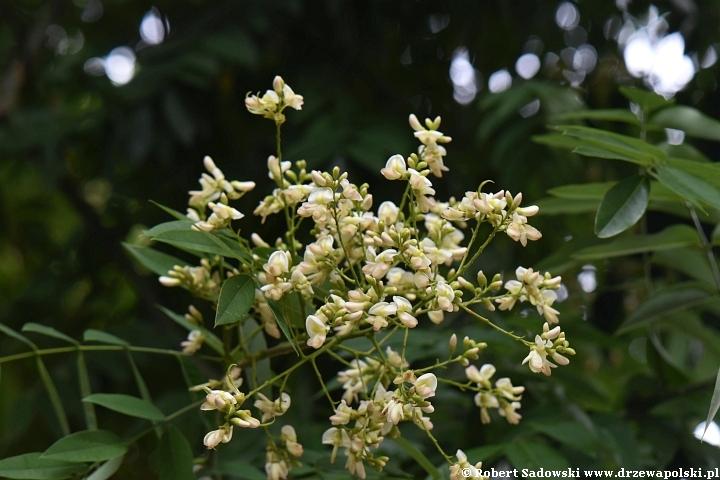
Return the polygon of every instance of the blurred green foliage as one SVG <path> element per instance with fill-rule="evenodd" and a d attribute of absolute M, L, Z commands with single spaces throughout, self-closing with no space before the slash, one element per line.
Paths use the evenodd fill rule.
<path fill-rule="evenodd" d="M 280 73 L 307 102 L 282 131 L 286 159 L 306 159 L 310 169 L 338 165 L 358 183 L 378 178 L 378 170 L 392 153 L 409 153 L 413 145 L 406 115 L 443 116 L 442 131 L 453 137 L 447 162 L 451 171 L 435 184 L 439 198 L 460 194 L 488 178 L 542 207 L 536 223 L 545 238 L 523 250 L 509 242 L 497 242 L 480 260 L 485 271 L 507 271 L 517 265 L 541 267 L 564 277 L 569 296 L 561 306 L 563 327 L 580 355 L 549 378 L 540 378 L 510 359 L 523 358 L 509 341 L 459 315 L 452 328 L 491 345 L 482 358 L 526 388 L 520 426 L 508 427 L 500 417 L 484 427 L 470 396 L 439 391 L 433 418 L 441 445 L 462 447 L 472 461 L 484 460 L 486 466 L 611 468 L 719 467 L 720 451 L 692 436 L 696 424 L 705 419 L 720 358 L 720 308 L 711 270 L 702 249 L 685 243 L 674 249 L 609 258 L 586 251 L 603 243 L 594 236 L 594 211 L 612 182 L 639 173 L 635 165 L 581 156 L 532 137 L 551 134 L 546 125 L 584 122 L 574 111 L 628 108 L 617 84 L 642 86 L 625 71 L 616 43 L 602 34 L 609 18 L 621 15 L 613 2 L 579 3 L 580 23 L 598 54 L 597 68 L 577 88 L 569 87 L 560 70 L 544 70 L 533 80 L 516 79 L 512 88 L 496 95 L 487 91 L 487 77 L 496 70 L 512 67 L 531 35 L 541 40 L 542 51 L 559 53 L 567 45 L 554 19 L 558 2 L 268 1 L 264 2 L 107 0 L 72 1 L 8 0 L 0 5 L 0 323 L 19 331 L 29 321 L 49 326 L 78 340 L 88 328 L 107 331 L 134 345 L 177 350 L 185 334 L 156 305 L 178 312 L 185 311 L 191 297 L 169 293 L 122 249 L 121 242 L 138 243 L 141 230 L 168 219 L 149 199 L 179 209 L 200 173 L 202 156 L 210 154 L 230 177 L 256 181 L 260 188 L 246 196 L 247 211 L 254 207 L 269 184 L 264 172 L 267 155 L 274 150 L 270 124 L 256 121 L 244 110 L 243 97 Z M 148 397 L 166 414 L 189 403 L 184 376 L 196 384 L 218 373 L 206 364 L 120 351 L 85 354 L 90 391 Z M 0 365 L 0 458 L 44 450 L 64 434 L 33 358 Z M 87 59 L 106 56 L 116 46 L 138 47 L 138 25 L 153 6 L 169 28 L 163 43 L 137 48 L 137 75 L 123 87 L 84 72 Z M 720 3 L 714 0 L 658 3 L 673 31 L 681 29 L 690 51 L 702 52 L 719 41 Z M 85 429 L 76 355 L 43 357 L 72 431 Z M 319 443 L 328 412 L 316 403 L 294 405 L 286 420 L 303 425 L 300 441 L 306 446 L 306 475 L 328 468 L 328 451 Z M 186 452 L 177 430 L 168 430 L 161 445 L 150 435 L 131 448 L 115 478 L 157 478 L 156 452 Z M 230 478 L 258 478 L 263 450 L 258 436 L 248 433 L 222 449 L 215 473 Z M 680 223 L 695 228 L 687 209 L 652 189 L 646 218 L 634 230 L 650 235 Z M 483 88 L 469 106 L 456 103 L 448 73 L 454 51 L 466 46 Z M 717 64 L 701 70 L 676 100 L 718 119 Z M 648 139 L 673 156 L 714 163 L 720 157 L 712 122 L 706 133 L 680 146 L 666 145 L 662 128 L 647 131 Z M 143 430 L 143 423 L 97 408 L 100 426 L 128 438 Z M 407 354 L 410 360 L 430 359 L 444 351 L 447 339 L 433 330 Z M 205 429 L 194 412 L 173 422 L 199 456 Z M 424 475 L 414 460 L 388 441 L 390 475 Z M 589 117 L 588 124 L 637 137 L 639 125 L 624 123 Z M 676 109 L 663 124 L 682 129 L 708 124 Z M 707 207 L 708 216 L 699 215 L 707 236 L 717 244 L 720 211 Z M 313 382 L 298 378 L 290 386 L 297 397 L 320 398 Z M 493 317 L 499 324 L 526 332 L 528 310 L 508 318 Z M 282 225 L 248 219 L 248 232 L 261 228 L 266 239 L 278 234 Z M 3 356 L 28 350 L 22 342 L 2 335 L 0 349 Z M 431 446 L 408 431 L 408 438 L 439 465 Z M 58 346 L 58 340 L 26 332 L 40 348 Z M 524 119 L 517 111 L 539 98 L 539 112 Z M 390 190 L 373 192 L 377 204 L 399 194 Z M 638 16 L 649 9 L 647 1 L 628 6 Z M 598 286 L 583 290 L 581 283 L 591 277 Z M 637 327 L 617 335 L 619 327 L 635 322 Z M 323 478 L 345 478 L 342 469 Z M 703 178 L 717 187 L 718 177 Z"/>

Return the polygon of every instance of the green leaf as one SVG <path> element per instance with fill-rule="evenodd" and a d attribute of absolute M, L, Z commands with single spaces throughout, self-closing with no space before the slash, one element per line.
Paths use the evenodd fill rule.
<path fill-rule="evenodd" d="M 165 231 L 153 237 L 154 240 L 169 244 L 179 248 L 193 252 L 198 252 L 209 253 L 214 255 L 227 256 L 241 260 L 246 260 L 247 255 L 242 251 L 236 243 L 226 238 L 221 238 L 208 232 L 188 230 L 171 230 Z"/>
<path fill-rule="evenodd" d="M 661 95 L 645 90 L 621 86 L 619 87 L 620 93 L 632 102 L 636 104 L 647 114 L 659 109 L 671 106 L 675 103 L 675 99 L 667 100 Z"/>
<path fill-rule="evenodd" d="M 645 176 L 635 175 L 621 181 L 608 191 L 599 205 L 595 221 L 595 234 L 600 238 L 607 238 L 619 234 L 637 223 L 644 213 L 648 205 L 650 189 L 650 183 Z"/>
<path fill-rule="evenodd" d="M 118 436 L 111 432 L 103 430 L 89 430 L 79 432 L 63 437 L 52 445 L 43 453 L 41 458 L 48 459 L 75 462 L 98 462 L 112 459 L 126 453 L 128 447 Z"/>
<path fill-rule="evenodd" d="M 586 120 L 609 121 L 628 123 L 636 125 L 640 124 L 638 118 L 630 111 L 626 109 L 598 109 L 594 110 L 584 110 L 565 113 L 553 117 L 552 120 L 556 119 L 560 121 L 573 120 Z"/>
<path fill-rule="evenodd" d="M 701 178 L 716 187 L 720 187 L 720 163 L 702 163 L 694 160 L 683 158 L 667 158 L 667 165 L 678 169 Z"/>
<path fill-rule="evenodd" d="M 175 218 L 182 221 L 187 222 L 192 222 L 186 215 L 152 200 L 150 202 Z"/>
<path fill-rule="evenodd" d="M 277 323 L 284 336 L 291 345 L 298 356 L 301 355 L 290 333 L 290 328 L 287 321 L 291 319 L 288 306 L 289 295 L 285 295 L 280 301 L 277 301 L 267 298 L 266 299 L 275 317 Z"/>
<path fill-rule="evenodd" d="M 508 459 L 516 469 L 523 469 L 538 470 L 542 468 L 546 470 L 564 470 L 569 468 L 570 466 L 567 460 L 546 444 L 529 440 L 523 440 L 508 443 L 505 450 Z"/>
<path fill-rule="evenodd" d="M 661 265 L 672 268 L 690 277 L 701 281 L 711 287 L 716 287 L 715 279 L 707 257 L 701 250 L 692 248 L 682 248 L 678 249 L 661 251 L 654 253 L 652 261 Z"/>
<path fill-rule="evenodd" d="M 85 359 L 82 350 L 78 350 L 77 364 L 78 368 L 78 375 L 81 397 L 82 398 L 88 397 L 92 394 L 89 376 Z M 96 414 L 93 404 L 89 403 L 83 403 L 83 407 L 85 415 L 87 427 L 88 430 L 95 430 L 98 428 Z"/>
<path fill-rule="evenodd" d="M 595 260 L 635 254 L 651 251 L 663 250 L 689 246 L 699 245 L 697 234 L 693 228 L 685 225 L 673 225 L 658 233 L 646 235 L 629 235 L 601 245 L 584 248 L 573 254 L 572 257 L 578 260 Z"/>
<path fill-rule="evenodd" d="M 69 435 L 71 431 L 69 426 L 68 419 L 58 393 L 56 388 L 40 356 L 36 356 L 36 362 L 40 377 L 48 393 L 49 398 L 54 410 L 61 429 L 64 435 Z"/>
<path fill-rule="evenodd" d="M 633 329 L 647 324 L 664 316 L 700 305 L 718 298 L 714 296 L 706 290 L 694 285 L 682 284 L 658 291 L 651 297 L 636 308 L 619 328 L 616 334 L 621 334 Z"/>
<path fill-rule="evenodd" d="M 124 459 L 124 455 L 121 455 L 110 460 L 104 463 L 89 476 L 88 475 L 87 480 L 106 480 L 112 477 L 117 471 L 121 465 Z"/>
<path fill-rule="evenodd" d="M 585 153 L 577 152 L 585 155 L 600 156 L 604 158 L 615 158 L 646 166 L 650 166 L 667 158 L 665 152 L 661 149 L 636 138 L 588 127 L 576 126 L 557 126 L 553 129 L 561 131 L 565 135 L 582 140 L 577 146 L 582 149 L 586 149 Z"/>
<path fill-rule="evenodd" d="M 709 426 L 713 420 L 717 412 L 720 407 L 720 368 L 718 372 L 713 393 L 711 400 L 705 427 L 702 437 L 703 438 Z"/>
<path fill-rule="evenodd" d="M 192 231 L 192 222 L 188 219 L 184 220 L 179 220 L 162 223 L 157 225 L 146 231 L 141 235 L 144 237 L 148 237 L 153 238 L 163 233 L 177 231 Z"/>
<path fill-rule="evenodd" d="M 134 378 L 142 399 L 146 402 L 152 405 L 152 398 L 143 377 L 138 368 L 130 350 L 125 350 L 126 357 L 131 368 Z M 161 436 L 162 430 L 157 424 L 158 420 L 151 420 L 155 428 L 155 433 L 158 440 Z"/>
<path fill-rule="evenodd" d="M 530 426 L 536 431 L 544 434 L 570 447 L 580 451 L 589 452 L 592 450 L 593 440 L 587 429 L 578 423 L 567 421 L 559 422 L 531 422 Z"/>
<path fill-rule="evenodd" d="M 83 339 L 84 342 L 88 342 L 92 341 L 96 342 L 103 343 L 120 346 L 128 346 L 129 343 L 113 335 L 103 331 L 93 329 L 89 329 L 84 332 Z"/>
<path fill-rule="evenodd" d="M 441 474 L 428 458 L 411 443 L 402 436 L 395 437 L 391 440 L 400 447 L 407 453 L 434 479 L 438 479 L 443 478 Z"/>
<path fill-rule="evenodd" d="M 141 264 L 149 270 L 158 275 L 167 275 L 169 271 L 173 269 L 175 265 L 184 266 L 188 263 L 175 257 L 153 249 L 146 247 L 122 243 L 123 247 Z"/>
<path fill-rule="evenodd" d="M 80 345 L 76 340 L 53 328 L 33 322 L 29 322 L 22 326 L 21 332 L 29 332 L 36 333 L 47 336 L 62 340 L 75 345 Z"/>
<path fill-rule="evenodd" d="M 705 115 L 697 109 L 687 106 L 674 106 L 665 109 L 657 113 L 651 117 L 650 123 L 662 127 L 676 129 L 684 131 L 688 136 L 710 140 L 720 141 L 720 121 Z"/>
<path fill-rule="evenodd" d="M 617 182 L 596 182 L 594 183 L 566 185 L 548 190 L 548 194 L 558 198 L 573 200 L 595 200 L 600 201 L 603 197 Z"/>
<path fill-rule="evenodd" d="M 546 216 L 572 214 L 579 214 L 593 212 L 597 211 L 599 201 L 594 199 L 585 199 L 570 201 L 561 198 L 545 197 L 534 202 L 539 208 L 542 215 Z"/>
<path fill-rule="evenodd" d="M 232 477 L 238 477 L 247 480 L 267 480 L 267 475 L 259 470 L 259 469 L 250 463 L 242 460 L 238 460 L 224 461 L 220 460 L 218 464 L 213 469 L 213 473 L 229 475 Z"/>
<path fill-rule="evenodd" d="M 108 394 L 98 393 L 86 397 L 81 401 L 92 403 L 126 415 L 149 420 L 163 420 L 165 416 L 155 405 L 143 399 L 123 394 Z"/>
<path fill-rule="evenodd" d="M 193 472 L 193 452 L 185 436 L 176 428 L 172 425 L 168 425 L 160 440 L 157 452 L 158 472 L 160 480 L 194 480 L 195 476 Z"/>
<path fill-rule="evenodd" d="M 257 49 L 251 38 L 242 31 L 234 30 L 233 31 L 218 33 L 206 39 L 203 43 L 210 52 L 240 65 L 253 68 L 257 65 L 259 57 Z"/>
<path fill-rule="evenodd" d="M 24 343 L 34 350 L 37 348 L 36 345 L 24 336 L 7 326 L 1 323 L 0 324 L 0 331 L 11 337 Z"/>
<path fill-rule="evenodd" d="M 87 468 L 84 464 L 80 464 L 42 458 L 39 452 L 28 453 L 6 458 L 0 461 L 0 477 L 11 479 L 52 480 L 60 480 L 81 472 Z"/>
<path fill-rule="evenodd" d="M 201 330 L 205 339 L 204 343 L 208 345 L 213 350 L 220 355 L 224 355 L 224 348 L 222 342 L 215 334 L 203 327 L 190 322 L 182 315 L 176 313 L 158 304 L 158 308 L 166 314 L 171 319 L 188 331 L 197 330 Z"/>
<path fill-rule="evenodd" d="M 255 295 L 255 287 L 253 279 L 249 276 L 245 275 L 234 275 L 226 280 L 223 284 L 218 302 L 215 321 L 215 326 L 232 324 L 237 322 L 244 318 L 248 313 L 253 304 Z"/>
<path fill-rule="evenodd" d="M 704 212 L 703 204 L 709 205 L 720 210 L 720 192 L 702 179 L 696 176 L 675 168 L 661 165 L 649 173 L 670 189 L 690 202 Z"/>

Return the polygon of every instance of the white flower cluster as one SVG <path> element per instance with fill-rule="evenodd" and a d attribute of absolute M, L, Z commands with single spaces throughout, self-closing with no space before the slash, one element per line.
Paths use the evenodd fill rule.
<path fill-rule="evenodd" d="M 301 457 L 303 453 L 303 448 L 301 444 L 297 442 L 297 436 L 294 428 L 289 425 L 284 425 L 281 430 L 281 435 L 279 439 L 279 445 L 271 438 L 267 448 L 265 468 L 268 480 L 275 480 L 286 479 L 292 466 L 300 466 L 301 464 L 295 458 Z"/>
<path fill-rule="evenodd" d="M 480 476 L 479 472 L 482 472 L 482 462 L 479 462 L 474 465 L 470 464 L 465 453 L 461 450 L 457 450 L 456 455 L 457 461 L 450 466 L 450 480 L 463 480 L 466 478 L 479 478 L 482 480 L 488 480 L 488 476 Z"/>
<path fill-rule="evenodd" d="M 177 265 L 164 276 L 159 276 L 159 282 L 166 287 L 183 287 L 188 289 L 193 295 L 203 299 L 212 300 L 216 300 L 221 284 L 221 278 L 219 272 L 213 270 L 216 262 L 211 263 L 208 259 L 202 259 L 200 266 L 194 267 L 188 266 L 182 267 Z"/>
<path fill-rule="evenodd" d="M 401 202 L 384 201 L 375 209 L 367 184 L 356 185 L 337 167 L 330 171 L 307 170 L 306 161 L 283 161 L 280 149 L 280 127 L 285 121 L 284 108 L 300 109 L 304 100 L 277 76 L 270 91 L 246 97 L 247 110 L 276 122 L 278 151 L 267 159 L 268 176 L 276 186 L 252 212 L 264 220 L 280 212 L 288 224 L 284 237 L 269 243 L 253 232 L 249 241 L 231 233 L 247 256 L 236 269 L 227 261 L 202 259 L 200 267 L 176 267 L 159 279 L 165 286 L 180 286 L 217 305 L 224 279 L 239 274 L 251 276 L 256 285 L 250 313 L 261 325 L 251 333 L 280 339 L 284 331 L 292 345 L 282 343 L 250 356 L 242 334 L 233 354 L 241 351 L 251 361 L 295 348 L 300 352 L 299 362 L 315 361 L 315 357 L 327 353 L 346 365 L 336 376 L 344 391 L 338 405 L 316 368 L 324 392 L 333 406 L 332 427 L 323 434 L 322 443 L 333 446 L 332 461 L 343 447 L 348 471 L 364 479 L 366 465 L 381 470 L 389 458 L 373 453 L 387 435 L 399 435 L 398 423 L 411 421 L 429 434 L 438 379 L 432 371 L 456 363 L 466 367 L 467 384 L 445 380 L 464 390 L 473 390 L 483 424 L 490 422 L 490 409 L 494 409 L 511 424 L 519 423 L 523 386 L 514 386 L 509 378 L 492 379 L 496 372 L 494 365 L 470 366 L 486 345 L 465 337 L 458 355 L 456 334 L 449 341 L 449 358 L 413 372 L 405 356 L 411 330 L 426 320 L 439 325 L 448 313 L 463 311 L 529 347 L 530 351 L 524 361 L 532 372 L 550 375 L 551 368 L 569 363 L 565 355 L 575 354 L 557 324 L 559 312 L 553 306 L 562 279 L 519 267 L 501 294 L 495 293 L 504 286 L 500 274 L 489 281 L 481 270 L 475 283 L 463 276 L 498 232 L 522 244 L 542 238 L 540 232 L 526 222 L 539 211 L 537 206 L 521 207 L 522 195 L 502 190 L 495 193 L 467 192 L 461 200 L 437 201 L 431 178 L 446 173 L 444 145 L 452 140 L 439 131 L 440 117 L 422 123 L 412 114 L 408 122 L 420 144 L 416 154 L 390 156 L 381 172 L 387 180 L 407 182 Z M 223 381 L 212 380 L 200 387 L 208 393 L 201 409 L 222 412 L 226 422 L 206 435 L 204 444 L 211 449 L 232 439 L 233 428 L 266 428 L 269 437 L 265 468 L 269 480 L 285 479 L 304 451 L 292 426 L 283 426 L 280 438 L 271 436 L 267 427 L 291 407 L 291 397 L 282 390 L 297 364 L 247 395 L 253 398 L 259 419 L 241 408 L 247 396 L 240 392 L 239 369 L 231 369 Z M 198 191 L 190 192 L 188 215 L 195 228 L 216 236 L 244 215 L 227 204 L 256 186 L 251 182 L 230 182 L 208 156 Z M 521 302 L 529 302 L 547 321 L 534 343 L 504 330 L 470 308 L 481 303 L 489 310 L 510 310 Z M 471 465 L 460 449 L 453 464 L 447 455 L 451 479 L 460 479 L 464 468 L 476 473 L 482 464 Z M 278 325 L 277 306 L 300 307 L 301 318 Z M 198 350 L 205 339 L 199 327 L 181 345 L 188 355 Z M 351 337 L 366 337 L 375 347 L 367 352 L 340 344 Z M 397 331 L 404 334 L 401 352 L 380 345 Z M 258 392 L 284 377 L 279 396 L 274 400 Z M 305 245 L 296 234 L 303 221 L 313 238 Z M 193 306 L 187 320 L 202 328 L 203 318 Z M 478 238 L 483 222 L 493 229 L 484 243 Z M 474 222 L 469 242 L 463 245 L 469 221 Z M 349 361 L 337 353 L 339 347 L 355 357 Z"/>
<path fill-rule="evenodd" d="M 293 90 L 284 81 L 280 76 L 276 76 L 273 81 L 273 90 L 267 90 L 265 94 L 261 97 L 259 94 L 250 96 L 249 92 L 245 100 L 246 107 L 251 113 L 259 115 L 272 120 L 279 124 L 285 123 L 285 116 L 281 113 L 286 107 L 290 107 L 296 110 L 300 110 L 304 101 L 302 96 L 295 94 Z"/>
<path fill-rule="evenodd" d="M 536 373 L 542 373 L 547 376 L 551 376 L 551 368 L 558 367 L 547 359 L 548 355 L 560 365 L 568 365 L 569 359 L 561 354 L 575 355 L 575 350 L 569 347 L 569 342 L 565 339 L 565 335 L 558 325 L 551 330 L 547 321 L 543 326 L 543 334 L 535 336 L 535 344 L 531 346 L 529 354 L 522 362 L 524 364 L 528 363 L 530 370 Z"/>
<path fill-rule="evenodd" d="M 366 477 L 364 462 L 380 471 L 387 461 L 388 457 L 374 457 L 371 449 L 376 449 L 397 423 L 406 420 L 411 420 L 423 430 L 431 430 L 433 426 L 432 421 L 422 413 L 430 413 L 435 409 L 427 399 L 434 396 L 437 385 L 437 377 L 430 372 L 416 378 L 412 371 L 406 370 L 393 381 L 399 387 L 394 391 L 388 391 L 379 380 L 375 385 L 373 399 L 360 401 L 357 409 L 351 407 L 344 398 L 330 418 L 331 423 L 336 426 L 329 429 L 323 434 L 322 443 L 333 445 L 332 462 L 334 462 L 339 448 L 343 447 L 347 458 L 346 467 L 351 474 L 357 474 L 361 479 Z M 354 426 L 348 425 L 354 421 Z"/>
<path fill-rule="evenodd" d="M 490 364 L 485 364 L 479 370 L 474 365 L 466 368 L 465 372 L 468 379 L 472 382 L 476 383 L 479 390 L 475 397 L 475 403 L 481 410 L 481 421 L 485 424 L 490 423 L 489 408 L 493 408 L 498 409 L 499 414 L 504 417 L 511 424 L 518 424 L 522 416 L 515 411 L 521 407 L 520 400 L 521 400 L 520 394 L 526 389 L 522 386 L 513 386 L 511 380 L 506 377 L 498 379 L 495 383 L 495 388 L 492 388 L 490 379 L 496 373 L 496 368 Z"/>
<path fill-rule="evenodd" d="M 209 156 L 205 156 L 203 163 L 205 167 L 213 176 L 203 173 L 199 181 L 202 189 L 198 191 L 190 191 L 189 207 L 186 216 L 195 222 L 193 228 L 197 230 L 212 231 L 229 227 L 232 220 L 238 220 L 244 217 L 242 213 L 228 205 L 229 201 L 238 199 L 256 186 L 254 182 L 227 181 L 223 173 Z M 206 217 L 206 210 L 208 206 L 212 212 L 209 217 Z"/>
<path fill-rule="evenodd" d="M 528 269 L 522 267 L 518 267 L 515 272 L 517 280 L 511 280 L 505 283 L 505 288 L 508 292 L 508 295 L 496 300 L 499 305 L 499 310 L 511 310 L 515 305 L 517 301 L 522 302 L 529 301 L 532 305 L 536 307 L 539 314 L 544 316 L 547 322 L 557 324 L 559 321 L 557 315 L 560 313 L 551 306 L 558 297 L 554 290 L 560 289 L 561 283 L 561 277 L 552 277 L 548 272 L 543 276 L 538 272 L 534 272 L 532 268 Z"/>

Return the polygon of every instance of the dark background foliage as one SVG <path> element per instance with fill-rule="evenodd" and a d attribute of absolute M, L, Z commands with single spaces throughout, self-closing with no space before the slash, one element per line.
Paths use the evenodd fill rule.
<path fill-rule="evenodd" d="M 581 84 L 571 87 L 559 68 L 545 65 L 532 81 L 515 77 L 513 88 L 497 95 L 487 91 L 489 74 L 506 67 L 511 73 L 516 59 L 525 51 L 560 54 L 570 40 L 555 23 L 556 1 L 265 1 L 7 0 L 0 4 L 0 322 L 17 330 L 28 321 L 49 325 L 79 339 L 86 328 L 105 329 L 135 344 L 177 349 L 184 335 L 155 305 L 183 313 L 192 299 L 162 286 L 126 254 L 120 242 L 137 242 L 142 229 L 168 219 L 149 199 L 180 210 L 201 171 L 203 155 L 211 155 L 229 177 L 258 183 L 242 207 L 244 232 L 261 230 L 266 240 L 278 235 L 281 225 L 270 219 L 263 227 L 249 214 L 270 186 L 264 166 L 274 149 L 272 123 L 250 115 L 243 106 L 246 93 L 267 89 L 277 73 L 306 99 L 302 112 L 290 112 L 283 133 L 284 156 L 289 159 L 306 159 L 310 168 L 342 167 L 358 184 L 368 181 L 378 203 L 397 196 L 377 173 L 391 153 L 409 153 L 416 147 L 406 120 L 409 113 L 443 118 L 441 131 L 453 137 L 446 163 L 452 170 L 436 183 L 439 198 L 461 195 L 487 178 L 534 203 L 557 185 L 618 179 L 633 171 L 623 165 L 587 159 L 532 143 L 553 115 L 582 108 L 628 107 L 617 84 L 642 86 L 626 72 L 615 41 L 607 38 L 607 22 L 623 14 L 613 2 L 579 2 L 580 24 L 597 53 L 597 66 Z M 691 431 L 705 417 L 720 354 L 717 311 L 694 313 L 699 334 L 688 333 L 677 323 L 663 330 L 660 348 L 646 331 L 615 337 L 613 332 L 642 297 L 642 259 L 636 256 L 596 263 L 593 270 L 579 262 L 546 261 L 562 270 L 570 296 L 561 306 L 564 326 L 580 355 L 550 378 L 540 378 L 519 365 L 524 353 L 461 317 L 452 326 L 492 344 L 480 362 L 493 361 L 502 375 L 527 386 L 521 427 L 508 427 L 500 417 L 482 427 L 470 395 L 439 395 L 434 422 L 443 447 L 471 450 L 491 464 L 522 463 L 527 450 L 547 459 L 547 465 L 614 468 L 718 466 L 718 448 L 698 443 Z M 0 457 L 44 449 L 61 434 L 32 361 L 3 365 L 0 392 Z M 543 239 L 524 248 L 503 238 L 480 261 L 485 272 L 503 271 L 509 280 L 516 265 L 534 266 L 569 242 L 592 242 L 593 215 L 538 216 Z M 672 31 L 681 31 L 698 59 L 719 40 L 720 3 L 714 0 L 657 2 Z M 137 354 L 136 361 L 160 407 L 168 411 L 187 402 L 182 375 L 176 361 Z M 138 393 L 122 354 L 89 354 L 93 391 Z M 137 50 L 137 74 L 122 87 L 84 71 L 87 59 L 105 56 L 118 45 Z M 701 70 L 676 100 L 720 118 L 716 65 Z M 84 428 L 72 358 L 59 355 L 47 361 L 75 430 Z M 449 68 L 457 48 L 466 47 L 480 90 L 475 100 L 464 106 L 454 100 Z M 328 412 L 319 400 L 303 402 L 296 391 L 293 422 L 307 422 L 314 437 L 299 440 L 317 450 Z M 127 460 L 118 478 L 154 478 L 150 437 Z M 141 46 L 138 25 L 151 8 L 167 23 L 163 43 Z M 180 421 L 197 455 L 202 453 L 202 428 L 195 417 Z M 262 456 L 250 436 L 238 439 L 232 451 L 254 462 Z M 650 212 L 647 223 L 649 233 L 686 219 Z M 419 358 L 443 350 L 449 334 L 429 335 Z M 520 330 L 537 330 L 539 319 L 529 326 L 526 311 L 500 322 Z M 576 279 L 580 272 L 594 272 L 598 288 L 584 293 Z M 417 474 L 418 466 L 389 447 L 399 460 L 393 467 Z M 3 336 L 0 351 L 6 356 L 27 347 Z M 539 112 L 524 119 L 517 110 L 539 97 Z M 632 2 L 627 9 L 638 18 L 648 11 L 649 2 Z M 121 434 L 128 428 L 121 417 L 100 417 Z M 717 144 L 695 143 L 712 161 L 718 158 Z M 680 276 L 655 265 L 651 273 L 662 281 Z M 316 387 L 297 381 L 293 388 L 314 396 Z M 437 464 L 441 461 L 419 437 L 418 443 Z M 32 337 L 42 347 L 54 341 Z"/>

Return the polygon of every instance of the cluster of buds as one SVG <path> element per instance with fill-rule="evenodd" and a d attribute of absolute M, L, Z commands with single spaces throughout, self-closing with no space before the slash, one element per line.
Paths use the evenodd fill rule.
<path fill-rule="evenodd" d="M 208 300 L 215 301 L 219 293 L 221 282 L 220 273 L 212 270 L 217 262 L 212 263 L 206 259 L 202 259 L 200 266 L 195 267 L 191 266 L 181 266 L 177 265 L 164 276 L 159 276 L 159 282 L 166 287 L 183 287 L 189 290 L 194 296 Z"/>
<path fill-rule="evenodd" d="M 491 383 L 491 379 L 497 370 L 492 364 L 485 364 L 479 370 L 473 365 L 466 368 L 465 372 L 469 381 L 476 383 L 478 390 L 479 390 L 475 397 L 475 402 L 481 411 L 481 421 L 485 424 L 490 423 L 489 408 L 493 408 L 498 409 L 500 415 L 505 417 L 509 424 L 518 424 L 520 420 L 521 416 L 515 411 L 521 407 L 520 401 L 521 395 L 525 389 L 523 386 L 513 386 L 511 380 L 506 377 L 498 379 L 495 383 L 494 389 Z"/>
<path fill-rule="evenodd" d="M 273 81 L 273 90 L 267 90 L 265 94 L 261 97 L 259 93 L 256 95 L 248 95 L 245 100 L 246 107 L 252 113 L 273 120 L 280 125 L 285 122 L 285 116 L 281 113 L 286 107 L 290 107 L 296 110 L 300 110 L 304 100 L 302 96 L 295 94 L 293 90 L 284 81 L 280 76 L 276 76 Z"/>
<path fill-rule="evenodd" d="M 296 459 L 302 456 L 303 452 L 303 448 L 301 444 L 297 442 L 297 436 L 294 428 L 289 425 L 284 425 L 281 430 L 281 434 L 279 438 L 279 445 L 271 437 L 266 450 L 266 458 L 265 469 L 268 480 L 273 480 L 286 479 L 292 467 L 293 466 L 302 466 Z"/>
<path fill-rule="evenodd" d="M 560 365 L 568 365 L 569 359 L 562 354 L 575 355 L 575 350 L 570 348 L 569 344 L 559 326 L 550 329 L 547 321 L 543 326 L 543 333 L 535 336 L 535 343 L 530 347 L 530 351 L 526 358 L 523 360 L 522 364 L 528 363 L 530 369 L 535 373 L 542 373 L 547 376 L 551 376 L 551 369 L 557 366 L 547 359 L 548 355 L 556 362 Z"/>
<path fill-rule="evenodd" d="M 412 129 L 415 130 L 414 136 L 421 142 L 418 153 L 422 160 L 436 177 L 442 177 L 442 172 L 450 170 L 444 165 L 443 158 L 448 152 L 438 143 L 449 143 L 452 139 L 438 131 L 442 119 L 438 116 L 434 120 L 426 119 L 425 122 L 426 127 L 423 127 L 415 115 L 411 114 L 409 118 L 409 122 Z"/>

